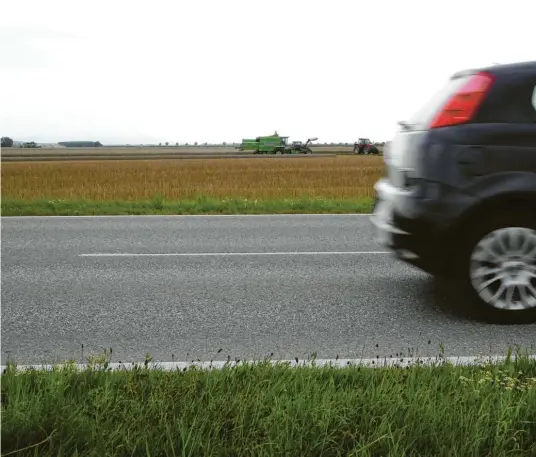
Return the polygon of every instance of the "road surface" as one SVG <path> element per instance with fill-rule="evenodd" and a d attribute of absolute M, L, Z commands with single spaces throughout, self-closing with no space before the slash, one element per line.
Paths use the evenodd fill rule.
<path fill-rule="evenodd" d="M 282 359 L 303 358 L 314 353 L 320 358 L 387 357 L 394 354 L 436 356 L 441 342 L 448 356 L 504 353 L 508 345 L 521 344 L 528 347 L 536 342 L 536 326 L 495 326 L 472 320 L 452 303 L 458 303 L 452 289 L 437 283 L 428 276 L 395 260 L 374 243 L 372 229 L 367 216 L 287 215 L 282 216 L 128 217 L 66 217 L 2 218 L 2 334 L 1 357 L 4 365 L 7 357 L 19 363 L 46 363 L 71 359 L 84 363 L 83 356 L 112 347 L 113 362 L 141 361 L 148 352 L 157 361 L 248 359 L 269 356 Z"/>

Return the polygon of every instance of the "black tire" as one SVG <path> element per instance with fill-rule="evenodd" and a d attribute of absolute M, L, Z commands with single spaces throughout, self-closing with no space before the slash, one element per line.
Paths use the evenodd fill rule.
<path fill-rule="evenodd" d="M 487 303 L 478 293 L 472 284 L 470 271 L 471 265 L 471 257 L 473 250 L 482 239 L 496 230 L 517 227 L 525 228 L 536 232 L 536 215 L 533 210 L 534 206 L 526 206 L 526 208 L 494 211 L 493 215 L 483 221 L 479 219 L 470 227 L 458 253 L 456 264 L 457 269 L 456 276 L 462 287 L 462 292 L 467 299 L 467 303 L 479 318 L 491 323 L 502 324 L 529 324 L 536 323 L 536 306 L 522 310 L 506 310 L 497 308 Z M 529 263 L 536 269 L 536 251 L 532 252 Z M 536 288 L 536 279 L 532 278 L 532 286 Z"/>

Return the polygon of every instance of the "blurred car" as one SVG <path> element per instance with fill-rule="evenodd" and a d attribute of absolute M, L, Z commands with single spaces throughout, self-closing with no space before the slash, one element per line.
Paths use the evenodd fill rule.
<path fill-rule="evenodd" d="M 453 280 L 467 298 L 467 304 L 488 320 L 500 323 L 536 323 L 536 60 L 469 70 L 455 73 L 426 104 L 408 120 L 399 122 L 400 127 L 383 152 L 387 174 L 375 184 L 376 202 L 371 220 L 376 228 L 377 241 L 394 252 L 398 258 L 434 275 Z"/>

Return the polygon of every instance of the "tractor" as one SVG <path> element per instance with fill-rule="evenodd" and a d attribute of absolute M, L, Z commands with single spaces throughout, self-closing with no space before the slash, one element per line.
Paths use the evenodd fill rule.
<path fill-rule="evenodd" d="M 353 154 L 370 154 L 377 155 L 379 154 L 379 150 L 372 142 L 369 138 L 359 138 L 357 142 L 354 143 Z"/>
<path fill-rule="evenodd" d="M 290 147 L 290 153 L 307 154 L 312 154 L 312 151 L 309 145 L 312 141 L 316 141 L 318 138 L 314 137 L 316 138 L 310 138 L 306 141 L 305 145 L 303 142 L 299 141 L 294 141 Z"/>

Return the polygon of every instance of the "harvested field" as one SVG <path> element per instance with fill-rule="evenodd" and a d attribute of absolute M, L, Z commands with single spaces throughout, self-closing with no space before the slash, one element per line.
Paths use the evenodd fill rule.
<path fill-rule="evenodd" d="M 135 160 L 199 158 L 220 157 L 246 157 L 254 155 L 251 151 L 240 151 L 231 146 L 217 147 L 200 146 L 196 147 L 178 146 L 180 147 L 125 147 L 77 148 L 2 148 L 2 162 L 18 162 L 48 160 L 53 161 L 82 160 Z M 352 146 L 312 146 L 313 155 L 352 154 Z"/>
<path fill-rule="evenodd" d="M 373 196 L 373 185 L 384 172 L 383 158 L 376 156 L 334 156 L 330 157 L 290 158 L 280 159 L 276 158 L 192 160 L 129 161 L 45 162 L 15 163 L 3 163 L 2 168 L 2 198 L 28 200 L 44 199 L 75 200 L 85 199 L 99 201 L 134 201 L 151 199 L 158 195 L 168 200 L 193 199 L 201 197 L 265 199 L 315 197 L 330 199 L 359 199 Z"/>
<path fill-rule="evenodd" d="M 72 155 L 110 155 L 114 156 L 127 155 L 166 154 L 197 154 L 204 155 L 208 154 L 213 155 L 223 154 L 223 155 L 240 153 L 240 151 L 232 146 L 222 146 L 218 147 L 202 146 L 185 146 L 169 147 L 112 147 L 88 148 L 84 147 L 66 148 L 2 148 L 2 157 L 17 156 L 48 155 L 57 155 L 59 154 L 67 156 Z M 353 146 L 313 146 L 311 148 L 314 153 L 352 153 Z M 242 152 L 250 154 L 251 150 Z"/>

